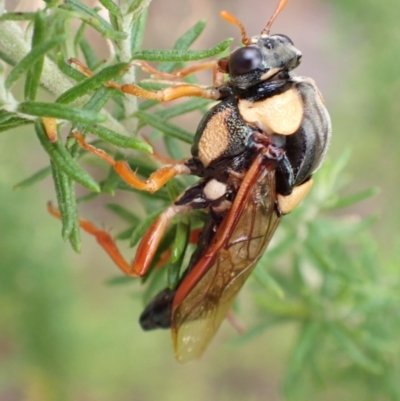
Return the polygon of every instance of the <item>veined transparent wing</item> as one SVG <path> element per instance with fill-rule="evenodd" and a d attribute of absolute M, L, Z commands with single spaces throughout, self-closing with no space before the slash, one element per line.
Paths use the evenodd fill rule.
<path fill-rule="evenodd" d="M 200 357 L 219 328 L 231 306 L 238 292 L 251 273 L 257 262 L 267 246 L 280 220 L 276 213 L 275 170 L 269 165 L 264 165 L 261 156 L 256 158 L 246 175 L 242 183 L 231 209 L 222 222 L 209 248 L 187 276 L 178 289 L 174 300 L 172 320 L 172 330 L 176 356 L 179 360 L 183 362 Z"/>

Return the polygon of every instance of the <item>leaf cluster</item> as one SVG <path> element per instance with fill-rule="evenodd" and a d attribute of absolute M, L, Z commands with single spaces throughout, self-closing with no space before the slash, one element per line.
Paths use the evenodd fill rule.
<path fill-rule="evenodd" d="M 101 3 L 109 12 L 109 22 L 100 16 L 97 9 L 92 9 L 77 0 L 67 0 L 62 3 L 48 0 L 45 8 L 34 13 L 5 13 L 0 18 L 0 59 L 12 68 L 1 82 L 2 90 L 0 121 L 0 132 L 27 125 L 32 125 L 41 145 L 50 158 L 50 167 L 41 170 L 16 185 L 16 189 L 26 187 L 52 174 L 63 224 L 62 237 L 69 240 L 76 251 L 81 249 L 75 183 L 79 183 L 94 194 L 78 200 L 92 199 L 101 192 L 112 193 L 118 188 L 127 189 L 110 169 L 105 180 L 98 184 L 77 162 L 81 154 L 74 140 L 68 134 L 76 130 L 85 134 L 90 133 L 99 138 L 98 146 L 112 145 L 122 148 L 151 153 L 153 149 L 148 143 L 136 138 L 138 131 L 148 126 L 166 136 L 165 143 L 172 157 L 182 158 L 184 154 L 176 140 L 192 143 L 193 134 L 170 122 L 172 118 L 192 111 L 203 110 L 207 102 L 197 99 L 166 109 L 160 108 L 156 102 L 145 102 L 141 105 L 132 97 L 124 96 L 116 89 L 106 84 L 111 81 L 122 83 L 136 77 L 136 68 L 131 63 L 138 60 L 163 62 L 161 70 L 168 73 L 182 66 L 183 61 L 199 60 L 220 54 L 227 49 L 231 41 L 227 39 L 213 48 L 195 52 L 189 48 L 205 28 L 205 22 L 201 21 L 179 38 L 172 50 L 141 50 L 141 44 L 145 25 L 147 1 L 123 1 L 119 8 L 113 1 L 105 0 Z M 87 40 L 86 31 L 91 28 L 98 31 L 111 46 L 113 56 L 105 61 L 99 60 L 92 46 Z M 154 169 L 154 164 L 137 154 L 133 158 L 133 168 L 140 168 L 139 173 L 144 175 Z M 49 141 L 42 118 L 57 119 L 57 137 L 55 141 Z M 71 58 L 83 59 L 93 73 L 89 77 L 66 62 Z M 20 40 L 27 50 L 23 56 L 16 55 L 15 48 L 6 37 L 20 33 Z M 24 42 L 24 36 L 16 22 L 21 20 L 29 20 L 28 30 L 32 37 L 31 43 Z M 24 93 L 22 99 L 17 99 L 15 84 L 24 78 Z M 47 92 L 54 96 L 53 102 L 46 102 L 40 100 Z M 163 201 L 170 199 L 164 190 L 154 197 Z M 72 29 L 77 20 L 80 25 L 77 30 Z M 124 31 L 121 27 L 128 26 L 130 30 Z M 134 161 L 139 158 L 141 166 Z"/>

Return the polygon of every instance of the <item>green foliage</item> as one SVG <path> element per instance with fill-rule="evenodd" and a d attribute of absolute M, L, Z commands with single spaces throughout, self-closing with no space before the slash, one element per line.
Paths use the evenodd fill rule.
<path fill-rule="evenodd" d="M 173 62 L 192 61 L 212 57 L 222 53 L 228 48 L 232 41 L 233 40 L 229 39 L 222 42 L 218 45 L 210 49 L 203 51 L 196 51 L 192 50 L 182 51 L 178 50 L 156 51 L 151 50 L 149 51 L 144 51 L 136 52 L 132 54 L 133 59 L 142 60 L 164 62 Z"/>
<path fill-rule="evenodd" d="M 138 2 L 129 14 L 119 12 L 116 4 L 108 1 L 103 4 L 111 13 L 114 27 L 86 5 L 76 0 L 69 0 L 60 5 L 52 3 L 45 9 L 33 14 L 26 14 L 25 18 L 33 19 L 33 32 L 31 49 L 19 60 L 11 43 L 5 40 L 0 44 L 2 60 L 13 66 L 3 83 L 2 111 L 0 117 L 0 132 L 35 122 L 35 129 L 41 145 L 51 158 L 53 178 L 63 222 L 63 238 L 68 239 L 71 234 L 79 232 L 75 196 L 72 192 L 75 181 L 93 192 L 107 192 L 111 190 L 108 184 L 101 187 L 83 170 L 76 163 L 77 152 L 72 139 L 67 139 L 63 145 L 61 132 L 77 130 L 84 133 L 90 132 L 106 142 L 116 146 L 151 153 L 151 146 L 136 138 L 128 137 L 125 125 L 129 123 L 129 116 L 135 116 L 139 122 L 138 129 L 149 125 L 161 132 L 189 143 L 193 137 L 191 133 L 167 121 L 175 116 L 201 109 L 205 105 L 205 101 L 191 101 L 186 105 L 181 105 L 153 116 L 150 112 L 139 111 L 136 99 L 125 96 L 113 88 L 103 86 L 109 81 L 133 80 L 136 74 L 130 62 L 139 59 L 164 61 L 162 68 L 166 71 L 172 71 L 177 65 L 177 61 L 195 60 L 214 56 L 226 50 L 231 40 L 226 40 L 213 48 L 202 51 L 187 50 L 204 29 L 204 21 L 198 23 L 178 40 L 173 50 L 140 50 L 146 14 L 137 13 L 147 2 Z M 85 36 L 86 23 L 111 41 L 115 52 L 115 58 L 104 63 L 99 63 Z M 58 120 L 59 141 L 50 144 L 40 119 L 35 117 L 50 117 Z M 93 76 L 87 77 L 65 62 L 72 56 L 78 58 L 81 50 L 88 66 L 95 69 Z M 23 101 L 17 101 L 12 91 L 14 83 L 25 76 L 25 92 Z M 44 102 L 37 98 L 37 90 L 41 83 L 55 96 L 54 102 Z M 38 172 L 24 182 L 23 186 L 36 182 L 47 175 Z M 11 28 L 3 22 L 0 29 L 4 37 L 11 33 Z M 74 34 L 70 26 L 77 20 L 82 22 L 81 28 Z M 53 38 L 44 41 L 44 32 L 58 32 Z M 6 15 L 1 21 L 14 21 L 15 14 Z M 75 234 L 74 249 L 80 250 L 79 238 Z M 122 32 L 120 26 L 132 26 L 132 32 Z M 114 115 L 106 110 L 113 107 L 120 111 Z M 154 169 L 151 165 L 140 171 L 145 173 Z M 156 104 L 152 102 L 151 107 L 154 113 Z M 57 60 L 57 66 L 50 61 Z M 175 144 L 175 154 L 179 147 Z M 130 54 L 125 51 L 131 49 Z"/>
<path fill-rule="evenodd" d="M 339 219 L 330 217 L 327 212 L 375 194 L 373 190 L 342 199 L 336 195 L 341 191 L 345 165 L 351 153 L 346 152 L 333 164 L 329 159 L 323 168 L 315 177 L 315 188 L 304 202 L 288 217 L 281 224 L 280 238 L 276 245 L 266 252 L 256 269 L 254 276 L 261 288 L 255 290 L 255 300 L 259 308 L 261 324 L 255 327 L 241 338 L 241 342 L 260 334 L 278 323 L 297 323 L 299 333 L 290 357 L 284 383 L 284 390 L 289 399 L 296 399 L 302 391 L 307 391 L 304 382 L 310 380 L 320 385 L 336 381 L 366 382 L 374 395 L 384 392 L 393 399 L 399 399 L 400 389 L 397 379 L 388 376 L 393 368 L 393 361 L 399 358 L 400 348 L 391 334 L 394 327 L 400 327 L 400 315 L 394 311 L 400 300 L 400 281 L 398 276 L 388 281 L 388 276 L 393 274 L 389 271 L 382 271 L 375 242 L 370 231 L 372 220 L 349 216 L 345 216 Z"/>
<path fill-rule="evenodd" d="M 143 128 L 151 129 L 152 137 L 161 138 L 170 158 L 180 159 L 187 155 L 181 143 L 192 144 L 193 134 L 169 120 L 196 111 L 199 119 L 208 102 L 201 99 L 193 99 L 165 108 L 153 101 L 138 101 L 105 84 L 109 81 L 120 83 L 135 82 L 146 88 L 158 88 L 164 85 L 149 79 L 140 81 L 132 61 L 139 60 L 157 61 L 159 70 L 169 72 L 184 66 L 184 62 L 220 55 L 228 49 L 231 41 L 225 40 L 212 48 L 199 51 L 189 49 L 205 29 L 205 21 L 200 21 L 179 38 L 172 50 L 141 50 L 145 26 L 147 1 L 120 1 L 120 5 L 110 0 L 101 0 L 101 4 L 109 11 L 110 23 L 100 16 L 97 9 L 91 9 L 79 0 L 53 1 L 48 0 L 45 9 L 32 13 L 6 13 L 0 16 L 0 58 L 9 68 L 0 83 L 0 133 L 26 125 L 49 157 L 49 166 L 42 168 L 14 187 L 20 189 L 30 187 L 52 174 L 62 225 L 62 239 L 69 240 L 75 252 L 81 249 L 77 203 L 125 190 L 132 192 L 140 205 L 132 211 L 116 201 L 105 206 L 127 225 L 115 238 L 128 241 L 131 248 L 136 245 L 152 222 L 188 183 L 187 179 L 177 179 L 165 188 L 152 195 L 129 188 L 105 163 L 101 165 L 107 177 L 98 183 L 82 166 L 80 149 L 70 135 L 74 130 L 97 136 L 96 146 L 106 149 L 116 159 L 128 160 L 131 168 L 146 178 L 156 167 L 147 154 L 152 152 L 152 146 L 136 137 Z M 256 322 L 237 342 L 248 342 L 266 331 L 284 324 L 294 326 L 297 334 L 287 364 L 282 391 L 289 400 L 309 399 L 315 388 L 332 388 L 338 383 L 360 386 L 364 399 L 381 399 L 400 400 L 400 389 L 397 378 L 400 352 L 396 336 L 400 323 L 400 317 L 397 306 L 400 302 L 400 280 L 396 270 L 396 254 L 384 259 L 379 253 L 371 229 L 374 218 L 349 215 L 341 209 L 353 206 L 377 193 L 376 187 L 345 195 L 344 173 L 350 154 L 345 151 L 339 160 L 329 160 L 316 175 L 312 194 L 290 216 L 285 217 L 269 249 L 255 269 L 251 290 L 256 308 Z M 149 275 L 142 281 L 146 285 L 144 296 L 146 301 L 161 288 L 176 283 L 193 247 L 187 243 L 190 230 L 201 225 L 203 216 L 197 212 L 173 222 L 162 242 Z M 112 57 L 105 62 L 100 62 L 86 35 L 88 26 L 107 38 L 112 48 Z M 58 141 L 51 144 L 43 126 L 42 117 L 57 118 Z M 82 59 L 94 74 L 88 77 L 66 62 L 71 57 Z M 153 268 L 164 251 L 171 248 L 171 258 L 163 271 Z M 14 21 L 30 20 L 27 30 L 32 32 L 30 43 Z M 75 189 L 76 182 L 87 191 L 77 199 Z M 17 84 L 24 79 L 24 94 L 19 93 Z M 132 281 L 116 278 L 111 284 L 127 283 Z M 123 156 L 118 148 L 133 150 Z M 239 299 L 238 312 L 240 316 L 242 303 Z M 48 361 L 47 370 L 52 370 L 52 362 Z M 78 22 L 79 30 L 71 29 Z"/>

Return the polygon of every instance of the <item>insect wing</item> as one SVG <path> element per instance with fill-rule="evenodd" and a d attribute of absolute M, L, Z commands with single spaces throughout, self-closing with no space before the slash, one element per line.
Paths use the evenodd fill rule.
<path fill-rule="evenodd" d="M 177 359 L 183 362 L 200 357 L 219 328 L 227 313 L 231 307 L 236 295 L 250 274 L 269 242 L 279 222 L 275 207 L 276 196 L 275 189 L 275 171 L 260 165 L 258 169 L 255 183 L 249 185 L 244 194 L 237 196 L 231 209 L 218 229 L 209 251 L 205 253 L 194 268 L 193 273 L 199 270 L 206 271 L 182 301 L 176 307 L 173 312 L 173 334 Z M 221 236 L 225 236 L 221 242 Z"/>

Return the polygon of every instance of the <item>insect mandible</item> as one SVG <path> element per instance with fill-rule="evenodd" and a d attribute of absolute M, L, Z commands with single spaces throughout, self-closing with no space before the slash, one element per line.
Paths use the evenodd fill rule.
<path fill-rule="evenodd" d="M 265 250 L 282 216 L 294 209 L 308 193 L 312 184 L 312 174 L 319 168 L 325 157 L 331 136 L 330 118 L 319 91 L 311 78 L 293 76 L 291 72 L 300 64 L 301 53 L 287 36 L 269 33 L 272 23 L 288 1 L 280 0 L 277 9 L 259 36 L 248 38 L 243 25 L 227 12 L 221 12 L 222 17 L 241 28 L 243 46 L 235 50 L 227 57 L 214 62 L 181 70 L 176 76 L 181 77 L 204 68 L 214 68 L 214 85 L 206 89 L 196 85 L 184 84 L 152 92 L 132 84 L 119 87 L 123 92 L 148 99 L 167 101 L 186 96 L 196 96 L 220 101 L 204 115 L 199 124 L 191 150 L 192 155 L 189 159 L 160 168 L 146 180 L 140 180 L 125 161 L 116 161 L 103 151 L 86 143 L 80 133 L 75 136 L 81 147 L 99 156 L 112 165 L 117 172 L 131 187 L 153 193 L 174 177 L 185 174 L 198 176 L 200 180 L 182 193 L 152 224 L 140 242 L 132 265 L 125 261 L 109 234 L 85 220 L 80 221 L 81 227 L 93 235 L 122 271 L 129 276 L 140 277 L 146 274 L 168 227 L 175 216 L 197 209 L 204 209 L 208 216 L 201 232 L 197 247 L 175 288 L 165 288 L 146 307 L 140 318 L 142 329 L 171 328 L 177 360 L 185 361 L 200 357 L 225 318 L 238 292 Z M 148 64 L 142 63 L 142 69 L 154 72 Z M 51 208 L 53 215 L 58 213 Z"/>

